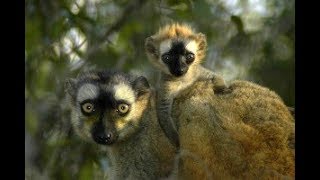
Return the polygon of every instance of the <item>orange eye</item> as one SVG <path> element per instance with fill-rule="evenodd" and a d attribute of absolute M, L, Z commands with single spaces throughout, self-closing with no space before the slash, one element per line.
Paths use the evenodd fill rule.
<path fill-rule="evenodd" d="M 117 110 L 119 112 L 122 114 L 124 114 L 128 112 L 129 110 L 129 105 L 125 104 L 119 104 Z"/>
<path fill-rule="evenodd" d="M 87 113 L 91 113 L 95 111 L 94 109 L 94 105 L 90 103 L 86 103 L 82 105 L 82 107 L 83 111 Z"/>

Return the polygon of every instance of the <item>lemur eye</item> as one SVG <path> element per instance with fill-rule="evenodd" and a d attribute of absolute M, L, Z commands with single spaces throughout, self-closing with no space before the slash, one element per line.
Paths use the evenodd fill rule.
<path fill-rule="evenodd" d="M 162 55 L 162 59 L 165 63 L 166 62 L 170 61 L 171 57 L 171 56 L 167 54 L 163 54 L 165 55 Z"/>
<path fill-rule="evenodd" d="M 193 53 L 188 53 L 186 56 L 186 61 L 188 64 L 193 62 L 193 61 L 195 57 Z"/>
<path fill-rule="evenodd" d="M 129 105 L 125 104 L 119 104 L 117 108 L 117 111 L 122 114 L 124 114 L 128 112 L 129 110 Z"/>
<path fill-rule="evenodd" d="M 94 106 L 94 105 L 90 103 L 86 103 L 82 105 L 82 107 L 83 111 L 87 113 L 91 113 L 95 111 Z"/>

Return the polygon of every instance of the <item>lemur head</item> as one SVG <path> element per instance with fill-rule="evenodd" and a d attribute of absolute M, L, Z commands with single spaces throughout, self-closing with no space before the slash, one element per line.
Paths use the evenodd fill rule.
<path fill-rule="evenodd" d="M 201 63 L 201 60 L 204 58 L 207 46 L 206 39 L 205 35 L 201 33 L 195 33 L 190 26 L 186 25 L 176 24 L 172 24 L 166 26 L 162 28 L 155 34 L 145 39 L 145 49 L 149 60 L 157 67 L 163 72 L 169 75 L 176 77 L 182 76 L 188 72 L 188 70 L 192 65 Z"/>
<path fill-rule="evenodd" d="M 147 80 L 143 76 L 137 77 L 124 73 L 113 71 L 101 71 L 97 72 L 89 72 L 81 74 L 78 78 L 66 80 L 66 90 L 71 109 L 71 122 L 76 133 L 85 140 L 104 145 L 110 145 L 122 141 L 124 141 L 134 133 L 139 131 L 139 126 L 144 111 L 148 105 L 150 94 L 150 88 Z"/>

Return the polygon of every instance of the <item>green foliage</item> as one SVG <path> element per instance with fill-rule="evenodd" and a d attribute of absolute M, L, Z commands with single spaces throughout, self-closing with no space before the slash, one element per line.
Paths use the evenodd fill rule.
<path fill-rule="evenodd" d="M 69 113 L 66 107 L 64 87 L 65 80 L 71 77 L 75 77 L 79 72 L 90 69 L 117 68 L 127 72 L 133 72 L 146 75 L 153 85 L 156 79 L 154 70 L 146 58 L 144 50 L 144 39 L 153 34 L 160 26 L 170 22 L 188 22 L 197 30 L 206 34 L 209 46 L 205 66 L 223 75 L 227 80 L 240 79 L 248 79 L 268 87 L 277 92 L 289 106 L 295 106 L 295 76 L 294 39 L 295 27 L 294 21 L 295 11 L 295 4 L 293 0 L 259 0 L 255 5 L 246 0 L 232 1 L 204 0 L 197 1 L 189 0 L 180 1 L 176 0 L 134 0 L 108 1 L 94 0 L 85 1 L 79 0 L 58 0 L 54 1 L 28 0 L 26 4 L 25 59 L 25 74 L 26 134 L 31 137 L 31 143 L 26 143 L 26 179 L 99 179 L 107 177 L 105 163 L 105 153 L 99 146 L 84 142 L 77 137 L 72 130 L 69 120 Z"/>

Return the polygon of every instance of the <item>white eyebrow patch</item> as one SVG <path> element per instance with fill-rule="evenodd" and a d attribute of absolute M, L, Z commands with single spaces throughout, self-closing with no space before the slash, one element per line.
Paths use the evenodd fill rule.
<path fill-rule="evenodd" d="M 160 55 L 161 55 L 167 52 L 171 49 L 171 43 L 172 45 L 171 40 L 166 40 L 162 42 L 161 41 L 160 48 Z"/>
<path fill-rule="evenodd" d="M 134 104 L 135 98 L 135 94 L 132 88 L 129 86 L 125 84 L 121 83 L 121 84 L 116 85 L 112 88 L 114 88 L 114 92 L 115 92 L 114 96 L 116 100 L 125 100 L 132 104 L 133 102 Z"/>
<path fill-rule="evenodd" d="M 193 52 L 195 54 L 197 50 L 197 45 L 195 41 L 191 41 L 187 43 L 186 48 L 187 50 Z"/>
<path fill-rule="evenodd" d="M 93 99 L 98 97 L 98 87 L 92 84 L 85 84 L 81 86 L 79 90 L 77 95 L 77 99 L 79 102 L 83 101 L 87 99 Z"/>

